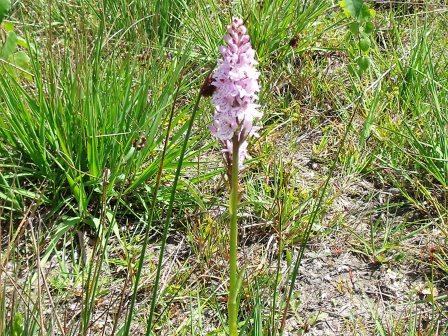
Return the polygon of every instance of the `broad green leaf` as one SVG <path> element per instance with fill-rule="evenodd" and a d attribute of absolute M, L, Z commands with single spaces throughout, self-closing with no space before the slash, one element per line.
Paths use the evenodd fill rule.
<path fill-rule="evenodd" d="M 368 57 L 364 56 L 357 58 L 357 61 L 356 61 L 361 71 L 364 71 L 368 69 L 370 63 L 370 59 Z"/>
<path fill-rule="evenodd" d="M 17 47 L 17 43 L 18 39 L 16 34 L 12 31 L 13 32 L 9 32 L 6 40 L 1 50 L 0 54 L 0 58 L 7 59 L 14 53 Z"/>
<path fill-rule="evenodd" d="M 12 64 L 13 64 L 14 68 L 10 69 L 16 74 L 14 75 L 25 78 L 32 81 L 32 77 L 29 73 L 31 66 L 30 67 L 31 62 L 29 56 L 23 51 L 19 51 L 14 53 L 9 57 L 8 61 Z"/>
<path fill-rule="evenodd" d="M 352 22 L 349 26 L 349 28 L 352 34 L 356 35 L 359 34 L 360 24 L 357 22 Z"/>
<path fill-rule="evenodd" d="M 25 70 L 29 69 L 30 65 L 30 59 L 28 55 L 23 51 L 18 51 L 10 56 L 10 62 L 22 69 L 26 69 Z"/>
<path fill-rule="evenodd" d="M 0 24 L 6 16 L 10 9 L 11 5 L 11 4 L 10 0 L 0 0 Z"/>
<path fill-rule="evenodd" d="M 18 45 L 19 46 L 25 49 L 29 49 L 30 46 L 28 42 L 23 38 L 19 36 L 18 37 L 17 43 Z M 33 50 L 34 52 L 34 49 Z"/>
<path fill-rule="evenodd" d="M 361 9 L 361 14 L 360 12 L 361 18 L 361 19 L 367 21 L 374 17 L 376 13 L 374 9 L 368 8 L 370 7 L 365 4 L 364 4 Z"/>
<path fill-rule="evenodd" d="M 370 38 L 365 37 L 361 39 L 359 43 L 360 49 L 365 52 L 367 52 L 370 48 L 371 43 L 369 39 Z"/>
<path fill-rule="evenodd" d="M 23 48 L 28 50 L 29 49 L 35 53 L 39 52 L 38 51 L 35 45 L 24 38 L 20 36 L 17 36 L 17 45 Z M 4 22 L 2 25 L 4 29 L 7 33 L 13 32 L 14 30 L 14 24 L 10 22 Z"/>
<path fill-rule="evenodd" d="M 373 32 L 374 30 L 374 24 L 370 21 L 366 23 L 364 28 L 364 32 L 367 34 L 369 34 Z"/>
<path fill-rule="evenodd" d="M 358 18 L 362 12 L 364 3 L 363 4 L 363 0 L 340 0 L 339 5 L 343 10 L 345 14 L 347 17 Z"/>
<path fill-rule="evenodd" d="M 10 32 L 14 30 L 14 24 L 11 22 L 4 22 L 3 25 L 4 30 L 9 33 Z"/>

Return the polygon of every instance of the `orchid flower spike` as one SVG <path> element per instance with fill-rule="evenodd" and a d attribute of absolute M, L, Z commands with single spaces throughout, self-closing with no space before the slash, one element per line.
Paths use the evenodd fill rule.
<path fill-rule="evenodd" d="M 211 99 L 215 106 L 215 112 L 213 122 L 210 128 L 212 135 L 219 139 L 223 146 L 223 150 L 228 166 L 231 164 L 233 144 L 236 140 L 239 145 L 239 164 L 241 169 L 244 160 L 247 156 L 247 138 L 255 135 L 258 128 L 254 126 L 254 121 L 262 116 L 257 103 L 260 88 L 258 83 L 259 73 L 256 68 L 255 52 L 251 45 L 247 30 L 241 19 L 235 17 L 227 28 L 227 33 L 224 38 L 226 45 L 220 48 L 222 57 L 218 62 L 217 69 L 213 75 L 212 84 L 216 88 Z"/>

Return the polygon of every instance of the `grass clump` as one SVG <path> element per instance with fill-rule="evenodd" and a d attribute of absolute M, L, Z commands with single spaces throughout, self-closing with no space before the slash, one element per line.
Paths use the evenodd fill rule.
<path fill-rule="evenodd" d="M 198 96 L 203 82 L 214 68 L 226 26 L 233 16 L 242 16 L 257 54 L 261 76 L 260 104 L 263 114 L 261 137 L 249 141 L 250 156 L 240 174 L 244 191 L 240 201 L 237 261 L 245 270 L 239 293 L 238 327 L 242 335 L 444 335 L 447 331 L 447 230 L 448 123 L 447 102 L 446 4 L 440 1 L 399 4 L 374 1 L 231 1 L 66 1 L 0 1 L 0 141 L 0 335 L 226 335 L 228 245 L 227 180 L 217 142 L 212 140 L 208 129 L 214 111 L 211 102 Z"/>

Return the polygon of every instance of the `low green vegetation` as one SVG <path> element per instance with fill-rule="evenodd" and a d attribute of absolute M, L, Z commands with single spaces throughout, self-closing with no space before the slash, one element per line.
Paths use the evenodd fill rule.
<path fill-rule="evenodd" d="M 0 335 L 227 335 L 229 240 L 228 183 L 220 146 L 209 131 L 214 109 L 209 97 L 200 94 L 204 82 L 216 65 L 226 28 L 234 15 L 243 18 L 259 63 L 261 89 L 259 102 L 264 115 L 259 138 L 252 138 L 241 178 L 238 261 L 244 273 L 238 295 L 240 335 L 444 335 L 448 333 L 448 57 L 448 8 L 444 1 L 266 0 L 211 1 L 169 0 L 100 1 L 0 0 Z"/>

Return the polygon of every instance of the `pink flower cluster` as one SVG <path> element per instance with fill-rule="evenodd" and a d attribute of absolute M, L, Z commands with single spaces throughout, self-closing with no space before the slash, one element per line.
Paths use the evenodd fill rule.
<path fill-rule="evenodd" d="M 227 33 L 224 38 L 226 45 L 219 48 L 223 58 L 219 60 L 217 69 L 213 75 L 212 85 L 216 87 L 212 99 L 215 106 L 215 111 L 213 123 L 210 127 L 211 133 L 223 143 L 226 160 L 230 163 L 232 155 L 233 144 L 236 140 L 239 144 L 239 161 L 241 166 L 247 154 L 247 136 L 255 135 L 258 128 L 253 125 L 254 120 L 261 118 L 262 114 L 259 110 L 259 106 L 256 102 L 260 88 L 258 83 L 259 73 L 256 68 L 255 52 L 251 45 L 249 37 L 246 33 L 246 29 L 241 19 L 234 18 L 231 25 L 227 26 Z"/>

